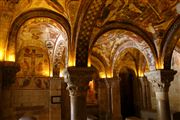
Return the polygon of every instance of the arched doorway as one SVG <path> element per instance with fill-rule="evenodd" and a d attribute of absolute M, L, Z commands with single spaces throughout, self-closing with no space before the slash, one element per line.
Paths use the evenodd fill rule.
<path fill-rule="evenodd" d="M 120 84 L 120 88 L 121 104 L 121 114 L 123 119 L 127 118 L 125 117 L 134 116 L 135 114 L 135 104 L 134 99 L 135 95 L 134 97 L 135 90 L 134 92 L 135 80 L 135 74 L 133 70 L 125 67 L 124 67 L 120 70 L 119 75 L 120 79 L 121 78 Z"/>

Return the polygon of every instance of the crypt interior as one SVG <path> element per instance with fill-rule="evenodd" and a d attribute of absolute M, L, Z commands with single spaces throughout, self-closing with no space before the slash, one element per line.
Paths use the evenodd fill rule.
<path fill-rule="evenodd" d="M 0 0 L 0 120 L 180 120 L 180 19 L 180 0 Z"/>

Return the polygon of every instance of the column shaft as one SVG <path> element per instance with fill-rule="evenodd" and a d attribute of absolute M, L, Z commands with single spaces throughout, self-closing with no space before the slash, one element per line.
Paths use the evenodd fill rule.
<path fill-rule="evenodd" d="M 169 89 L 171 81 L 173 81 L 174 77 L 174 76 L 177 72 L 173 70 L 166 70 L 162 69 L 160 70 L 152 71 L 148 73 L 145 73 L 145 74 L 150 82 L 152 83 L 152 85 L 154 88 L 156 94 L 157 106 L 158 120 L 171 120 L 170 113 L 169 101 L 168 94 Z"/>
<path fill-rule="evenodd" d="M 71 120 L 87 120 L 86 103 L 87 91 L 89 87 L 89 81 L 92 80 L 92 76 L 94 72 L 94 69 L 92 68 L 86 68 L 74 67 L 70 67 L 65 70 L 64 73 L 64 79 L 67 84 L 67 89 L 69 90 L 70 96 L 71 114 Z"/>
<path fill-rule="evenodd" d="M 84 96 L 70 96 L 71 106 L 71 120 L 86 120 L 87 119 L 86 106 L 86 97 Z"/>
<path fill-rule="evenodd" d="M 157 105 L 158 119 L 159 120 L 171 120 L 170 113 L 169 101 L 168 96 L 168 92 L 156 92 Z"/>

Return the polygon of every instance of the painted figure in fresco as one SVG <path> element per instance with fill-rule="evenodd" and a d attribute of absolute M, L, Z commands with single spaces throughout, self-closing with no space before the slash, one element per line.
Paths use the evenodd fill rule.
<path fill-rule="evenodd" d="M 36 67 L 36 59 L 38 59 L 39 57 L 39 59 L 43 57 L 43 54 L 38 54 L 36 53 L 36 49 L 31 49 L 33 50 L 27 49 L 25 51 L 24 57 L 28 58 L 28 60 L 29 58 L 31 62 L 29 66 L 31 66 L 28 70 L 31 72 L 29 74 L 33 76 L 36 74 L 36 69 L 40 71 L 37 72 L 42 72 L 43 66 L 42 67 L 42 62 L 40 62 Z"/>
<path fill-rule="evenodd" d="M 40 61 L 36 67 L 37 69 L 36 68 L 37 72 L 37 75 L 42 75 L 43 73 L 43 63 L 41 62 Z"/>
<path fill-rule="evenodd" d="M 96 92 L 94 87 L 95 85 L 94 81 L 90 81 L 89 84 L 89 88 L 87 94 L 87 103 L 90 104 L 96 104 L 97 102 L 96 96 Z"/>
<path fill-rule="evenodd" d="M 46 79 L 36 78 L 38 79 L 34 79 L 35 86 L 40 89 L 48 89 L 49 87 L 49 79 L 44 78 Z"/>
<path fill-rule="evenodd" d="M 166 16 L 168 16 L 167 18 L 171 18 L 169 16 L 173 16 L 172 14 L 173 6 L 174 8 L 178 0 L 109 0 L 111 1 L 107 1 L 105 6 L 102 11 L 99 18 L 98 17 L 97 24 L 96 22 L 97 27 L 101 27 L 106 23 L 109 21 L 114 20 L 122 20 L 127 19 L 129 20 L 133 19 L 141 24 L 146 27 L 148 27 L 147 23 L 153 23 L 153 25 L 157 25 L 160 24 L 166 20 Z"/>
<path fill-rule="evenodd" d="M 18 79 L 18 87 L 22 88 L 26 87 L 30 85 L 31 78 L 29 77 L 23 77 L 25 78 Z"/>
<path fill-rule="evenodd" d="M 35 83 L 38 88 L 42 88 L 42 83 L 41 79 L 37 79 L 36 78 Z"/>
<path fill-rule="evenodd" d="M 24 57 L 23 62 L 19 65 L 21 65 L 21 69 L 23 73 L 24 77 L 25 76 L 29 75 L 29 71 L 30 67 L 28 61 L 26 60 L 28 59 Z"/>
<path fill-rule="evenodd" d="M 97 22 L 97 26 L 100 27 L 104 25 L 114 14 L 118 11 L 119 7 L 123 7 L 123 2 L 120 0 L 110 0 L 112 1 L 107 1 L 105 6 L 102 11 L 100 16 Z"/>

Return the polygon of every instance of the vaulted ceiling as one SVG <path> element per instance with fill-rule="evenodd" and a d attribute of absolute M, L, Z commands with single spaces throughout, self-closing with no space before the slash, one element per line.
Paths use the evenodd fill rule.
<path fill-rule="evenodd" d="M 33 10 L 40 9 L 51 10 L 66 18 L 70 25 L 70 34 L 56 21 L 50 18 L 40 17 L 32 18 L 28 20 L 21 26 L 17 35 L 17 45 L 16 52 L 18 53 L 23 47 L 29 46 L 40 47 L 46 51 L 52 64 L 54 64 L 55 60 L 64 62 L 65 58 L 63 58 L 65 52 L 63 52 L 64 48 L 68 48 L 69 54 L 69 59 L 75 62 L 74 64 L 78 66 L 87 66 L 89 57 L 91 60 L 91 64 L 97 67 L 100 71 L 104 71 L 103 68 L 113 73 L 113 69 L 118 69 L 118 67 L 122 61 L 128 61 L 125 63 L 135 63 L 134 68 L 140 63 L 136 62 L 143 58 L 143 65 L 149 65 L 149 70 L 153 65 L 155 68 L 155 62 L 158 57 L 161 44 L 169 27 L 177 17 L 178 15 L 176 11 L 176 5 L 180 0 L 0 0 L 0 26 L 5 31 L 0 36 L 3 42 L 0 44 L 0 48 L 6 46 L 8 39 L 8 33 L 15 19 L 23 13 Z M 55 49 L 55 47 L 59 47 L 59 53 L 53 53 L 52 49 Z M 179 41 L 175 50 L 180 51 L 180 43 Z M 56 55 L 56 59 L 52 57 Z"/>

